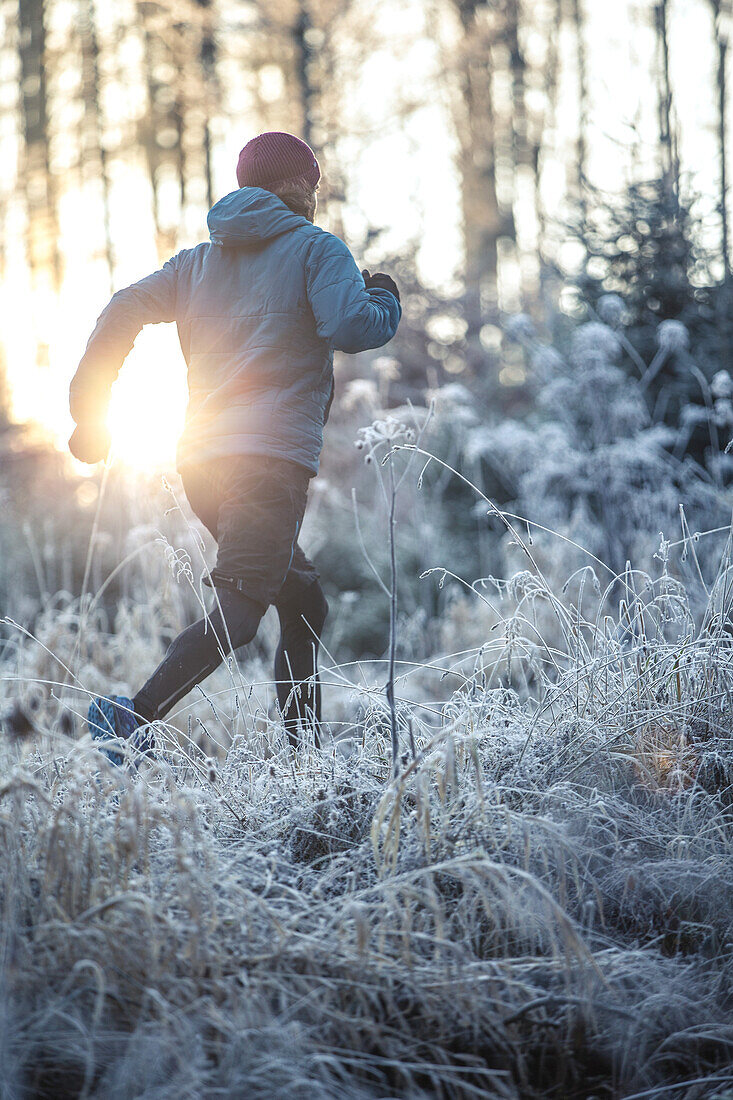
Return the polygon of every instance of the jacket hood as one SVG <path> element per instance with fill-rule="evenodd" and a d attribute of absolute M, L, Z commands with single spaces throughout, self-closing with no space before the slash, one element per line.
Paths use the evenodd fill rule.
<path fill-rule="evenodd" d="M 272 238 L 310 224 L 305 218 L 291 211 L 280 198 L 268 191 L 258 187 L 244 187 L 230 193 L 218 201 L 208 213 L 207 222 L 212 243 L 222 246 L 234 246 L 255 248 Z"/>

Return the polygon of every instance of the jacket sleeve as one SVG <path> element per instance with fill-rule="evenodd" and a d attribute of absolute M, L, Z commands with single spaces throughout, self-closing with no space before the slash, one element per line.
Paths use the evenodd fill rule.
<path fill-rule="evenodd" d="M 311 248 L 306 264 L 307 295 L 316 321 L 317 333 L 321 338 L 331 341 L 335 349 L 350 353 L 381 347 L 395 335 L 402 313 L 400 303 L 391 292 L 381 288 L 366 289 L 364 280 L 348 248 L 338 237 L 325 232 L 320 234 Z"/>
<path fill-rule="evenodd" d="M 109 401 L 111 385 L 116 379 L 124 361 L 144 324 L 173 321 L 176 317 L 176 291 L 178 254 L 166 262 L 162 268 L 137 282 L 117 292 L 98 318 L 70 387 L 70 412 L 76 424 L 96 422 L 104 418 Z"/>

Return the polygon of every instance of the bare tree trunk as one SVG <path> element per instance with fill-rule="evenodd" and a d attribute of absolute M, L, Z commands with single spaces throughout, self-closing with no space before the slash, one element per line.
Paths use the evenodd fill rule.
<path fill-rule="evenodd" d="M 714 22 L 714 29 L 718 60 L 716 77 L 717 91 L 717 130 L 719 165 L 719 210 L 721 222 L 721 248 L 725 281 L 729 280 L 731 274 L 729 240 L 729 228 L 727 206 L 727 91 L 726 68 L 728 49 L 728 32 L 724 20 L 731 19 L 730 0 L 711 0 Z"/>
<path fill-rule="evenodd" d="M 0 86 L 0 124 L 4 125 L 6 121 L 17 132 L 20 116 L 20 92 L 19 83 L 14 73 L 6 70 Z M 7 245 L 8 228 L 7 224 L 8 212 L 8 200 L 18 183 L 17 169 L 13 178 L 8 172 L 0 186 L 0 282 L 6 277 Z M 0 38 L 9 46 L 15 49 L 16 55 L 19 57 L 17 20 L 15 10 L 11 11 L 9 6 L 0 7 Z M 4 369 L 0 360 L 0 430 L 3 422 L 2 410 L 3 402 L 3 375 Z"/>
<path fill-rule="evenodd" d="M 721 244 L 723 256 L 724 270 L 726 281 L 730 276 L 730 261 L 727 204 L 727 137 L 726 130 L 727 116 L 726 89 L 726 78 L 727 40 L 720 36 L 718 43 L 718 131 L 720 166 L 720 208 L 722 239 Z"/>
<path fill-rule="evenodd" d="M 488 320 L 496 322 L 498 318 L 498 242 L 505 229 L 505 221 L 500 212 L 496 187 L 496 123 L 492 85 L 491 54 L 496 28 L 488 19 L 489 5 L 483 0 L 454 0 L 462 29 L 462 39 L 458 61 L 458 77 L 462 103 L 457 125 L 460 146 L 459 161 L 465 256 L 465 308 L 467 349 L 471 367 L 479 370 L 485 359 L 479 339 L 481 329 Z"/>
<path fill-rule="evenodd" d="M 587 214 L 586 189 L 587 181 L 587 164 L 589 105 L 587 69 L 587 59 L 585 41 L 585 12 L 583 0 L 572 0 L 572 16 L 575 29 L 579 111 L 578 116 L 578 129 L 576 143 L 576 181 L 578 201 L 582 225 L 585 225 Z"/>
<path fill-rule="evenodd" d="M 155 61 L 154 57 L 155 49 L 154 38 L 145 26 L 143 31 L 144 53 L 144 69 L 147 91 L 148 108 L 141 126 L 140 140 L 143 146 L 151 192 L 151 203 L 156 243 L 159 254 L 162 234 L 158 188 L 158 170 L 161 158 L 157 142 L 156 105 L 159 85 L 154 76 Z"/>
<path fill-rule="evenodd" d="M 58 247 L 58 228 L 55 182 L 50 170 L 47 86 L 45 0 L 18 0 L 22 139 L 19 168 L 19 178 L 25 198 L 28 217 L 27 249 L 30 269 L 33 275 L 49 271 L 55 288 L 61 284 L 61 263 Z"/>
<path fill-rule="evenodd" d="M 213 0 L 194 0 L 195 4 L 202 10 L 201 37 L 199 52 L 200 65 L 203 76 L 203 100 L 204 112 L 203 135 L 203 167 L 207 205 L 210 209 L 214 202 L 214 191 L 212 165 L 212 147 L 211 112 L 219 100 L 219 86 L 217 76 L 217 48 L 214 33 L 214 7 Z"/>
<path fill-rule="evenodd" d="M 218 83 L 216 75 L 216 46 L 210 22 L 206 28 L 202 39 L 200 55 L 205 78 L 206 106 L 206 112 L 204 124 L 204 171 L 207 206 L 212 207 L 215 201 L 213 179 L 212 158 L 211 110 L 213 105 L 218 99 Z"/>
<path fill-rule="evenodd" d="M 345 178 L 331 150 L 335 124 L 326 104 L 327 89 L 334 88 L 335 59 L 332 44 L 335 34 L 335 23 L 348 9 L 348 3 L 314 5 L 308 0 L 298 0 L 298 14 L 292 29 L 292 41 L 294 53 L 294 73 L 293 90 L 301 106 L 302 136 L 312 148 L 321 165 L 323 174 L 319 196 L 320 209 L 326 210 L 330 229 L 343 236 L 342 207 L 345 197 Z"/>
<path fill-rule="evenodd" d="M 207 116 L 204 126 L 204 165 L 207 207 L 211 208 L 215 203 L 212 166 L 212 152 L 211 121 Z"/>
<path fill-rule="evenodd" d="M 509 52 L 509 60 L 512 83 L 512 113 L 511 122 L 514 165 L 532 166 L 532 158 L 529 142 L 529 131 L 526 100 L 526 62 L 521 48 L 519 35 L 522 13 L 520 0 L 506 0 L 506 39 Z"/>
<path fill-rule="evenodd" d="M 298 102 L 301 109 L 301 136 L 314 150 L 318 157 L 318 152 L 314 147 L 313 125 L 317 92 L 313 78 L 311 59 L 311 46 L 309 39 L 313 31 L 313 24 L 307 0 L 299 0 L 296 18 L 292 28 L 292 39 L 294 54 L 294 67 L 295 83 L 298 90 Z"/>
<path fill-rule="evenodd" d="M 527 193 L 527 184 L 536 185 L 536 168 L 530 143 L 527 104 L 527 66 L 520 39 L 520 28 L 525 14 L 520 0 L 505 0 L 504 11 L 504 40 L 508 55 L 508 64 L 511 80 L 508 124 L 510 139 L 507 161 L 507 178 L 511 178 L 512 193 L 506 204 L 509 208 L 506 223 L 506 235 L 512 242 L 518 273 L 516 306 L 520 309 L 529 291 L 534 296 L 535 289 L 526 285 L 527 240 L 517 240 L 517 225 Z"/>
<path fill-rule="evenodd" d="M 542 82 L 545 106 L 540 121 L 535 139 L 535 207 L 538 230 L 537 246 L 539 262 L 539 304 L 545 321 L 549 321 L 557 304 L 554 290 L 557 274 L 553 266 L 544 262 L 544 249 L 547 233 L 547 217 L 540 186 L 543 153 L 545 149 L 544 134 L 548 127 L 554 131 L 556 127 L 559 63 L 559 40 L 563 23 L 563 0 L 554 0 L 549 17 L 546 33 L 547 47 L 544 63 Z"/>
<path fill-rule="evenodd" d="M 336 126 L 337 110 L 330 110 L 326 103 L 330 90 L 336 86 L 336 56 L 333 44 L 337 37 L 337 23 L 349 10 L 350 0 L 297 0 L 287 12 L 285 21 L 280 23 L 280 65 L 284 81 L 283 105 L 298 118 L 300 135 L 313 149 L 323 171 L 318 204 L 327 211 L 329 226 L 335 233 L 342 233 L 341 208 L 344 199 L 345 181 L 331 150 Z"/>
<path fill-rule="evenodd" d="M 677 201 L 679 197 L 679 168 L 673 124 L 673 102 L 669 63 L 668 26 L 669 8 L 669 0 L 658 0 L 655 7 L 655 27 L 658 45 L 659 111 L 659 134 L 662 176 L 669 194 Z"/>
<path fill-rule="evenodd" d="M 728 52 L 730 22 L 733 17 L 733 5 L 730 0 L 711 0 L 717 56 L 716 84 L 717 88 L 717 131 L 719 170 L 719 198 L 718 203 L 721 228 L 721 251 L 723 263 L 723 279 L 727 292 L 716 295 L 716 304 L 723 362 L 726 368 L 730 371 L 731 355 L 730 328 L 727 315 L 729 310 L 731 277 L 729 227 L 727 203 L 727 83 L 726 68 Z"/>
<path fill-rule="evenodd" d="M 83 129 L 80 156 L 81 165 L 91 160 L 99 174 L 102 193 L 105 253 L 109 274 L 110 293 L 114 290 L 115 254 L 110 225 L 110 186 L 106 148 L 104 144 L 103 123 L 100 96 L 99 49 L 96 24 L 95 0 L 84 0 L 81 23 L 82 93 L 84 110 Z"/>

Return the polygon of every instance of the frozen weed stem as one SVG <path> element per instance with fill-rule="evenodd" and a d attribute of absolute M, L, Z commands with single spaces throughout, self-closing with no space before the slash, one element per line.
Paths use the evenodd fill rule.
<path fill-rule="evenodd" d="M 356 447 L 365 450 L 365 462 L 374 466 L 376 470 L 382 497 L 387 509 L 390 570 L 390 583 L 388 588 L 371 562 L 369 563 L 381 586 L 388 593 L 390 610 L 389 619 L 389 645 L 387 678 L 385 688 L 390 720 L 392 767 L 393 776 L 397 774 L 400 754 L 398 722 L 394 691 L 397 632 L 397 570 L 396 547 L 396 506 L 398 489 L 409 468 L 409 460 L 398 482 L 395 476 L 395 455 L 401 443 L 414 444 L 415 430 L 393 417 L 388 417 L 384 420 L 374 421 L 370 426 L 360 429 Z M 388 483 L 384 484 L 382 469 L 386 465 L 388 472 Z M 420 434 L 428 423 L 426 419 Z M 361 546 L 367 554 L 360 536 Z"/>

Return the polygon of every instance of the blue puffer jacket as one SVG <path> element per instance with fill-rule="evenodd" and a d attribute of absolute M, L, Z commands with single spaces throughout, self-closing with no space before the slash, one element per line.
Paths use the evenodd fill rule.
<path fill-rule="evenodd" d="M 368 289 L 345 243 L 292 212 L 276 195 L 257 187 L 245 187 L 229 194 L 214 205 L 207 218 L 211 241 L 180 252 L 156 272 L 115 294 L 100 316 L 71 385 L 70 407 L 77 424 L 104 416 L 112 385 L 143 324 L 176 321 L 182 350 L 188 367 L 189 401 L 185 429 L 178 448 L 178 466 L 215 457 L 251 453 L 287 458 L 317 473 L 326 410 L 333 387 L 333 349 L 351 353 L 382 346 L 394 336 L 402 313 L 396 297 L 385 289 Z"/>

